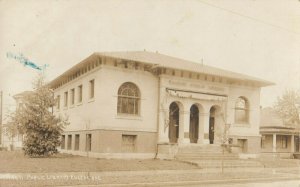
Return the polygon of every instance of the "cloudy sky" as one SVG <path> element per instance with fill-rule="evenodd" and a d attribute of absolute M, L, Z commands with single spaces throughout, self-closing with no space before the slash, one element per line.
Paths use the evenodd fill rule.
<path fill-rule="evenodd" d="M 263 88 L 261 94 L 261 106 L 271 106 L 277 97 L 286 89 L 299 89 L 300 85 L 300 2 L 296 0 L 188 0 L 137 1 L 133 0 L 110 1 L 100 0 L 26 0 L 22 1 L 12 0 L 0 0 L 0 89 L 7 95 L 12 95 L 22 91 L 31 89 L 31 83 L 38 71 L 23 66 L 15 60 L 9 58 L 5 55 L 9 52 L 17 54 L 21 53 L 33 62 L 39 65 L 48 64 L 49 66 L 46 70 L 47 78 L 51 80 L 94 52 L 99 51 L 123 51 L 140 50 L 157 51 L 161 53 L 194 61 L 200 63 L 202 58 L 205 64 L 254 76 L 274 82 L 276 86 Z"/>

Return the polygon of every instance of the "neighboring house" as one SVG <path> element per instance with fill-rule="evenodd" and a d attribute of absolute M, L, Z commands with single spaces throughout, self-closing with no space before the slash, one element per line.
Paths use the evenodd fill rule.
<path fill-rule="evenodd" d="M 6 120 L 6 123 L 2 125 L 3 130 L 2 133 L 2 146 L 7 148 L 9 150 L 17 150 L 22 148 L 23 140 L 23 135 L 18 133 L 16 129 L 15 133 L 17 133 L 13 136 L 11 136 L 9 129 L 10 127 Z M 14 100 L 15 98 L 16 106 L 16 110 L 20 109 L 19 108 L 23 107 L 23 98 L 27 95 L 33 93 L 30 91 L 26 91 L 22 92 L 13 96 Z"/>
<path fill-rule="evenodd" d="M 256 78 L 161 54 L 143 51 L 137 52 L 121 52 L 95 53 L 54 79 L 50 84 L 58 101 L 55 111 L 56 115 L 68 116 L 70 123 L 65 130 L 62 139 L 61 152 L 98 157 L 136 158 L 173 157 L 178 147 L 185 146 L 200 146 L 209 144 L 222 145 L 224 128 L 230 127 L 227 133 L 231 143 L 240 145 L 240 152 L 256 155 L 260 152 L 261 137 L 259 133 L 260 115 L 260 93 L 261 87 L 272 85 L 272 83 Z"/>
<path fill-rule="evenodd" d="M 285 124 L 276 112 L 271 108 L 265 108 L 261 110 L 261 120 L 260 133 L 262 136 L 261 145 L 261 149 L 262 155 L 270 155 L 278 157 L 291 158 L 295 152 L 299 152 L 300 147 L 299 142 L 299 132 L 300 134 L 299 128 L 297 128 L 293 125 Z"/>

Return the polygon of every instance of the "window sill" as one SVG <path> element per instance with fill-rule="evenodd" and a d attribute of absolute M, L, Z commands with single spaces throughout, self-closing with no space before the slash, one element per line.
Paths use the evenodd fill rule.
<path fill-rule="evenodd" d="M 68 107 L 64 107 L 63 110 L 68 110 Z"/>
<path fill-rule="evenodd" d="M 118 119 L 122 119 L 133 120 L 142 120 L 142 117 L 138 115 L 129 115 L 123 114 L 119 114 L 114 118 Z"/>
<path fill-rule="evenodd" d="M 74 108 L 75 106 L 73 103 L 70 107 L 70 108 Z"/>
<path fill-rule="evenodd" d="M 84 103 L 81 102 L 77 103 L 77 106 L 79 106 L 83 104 Z"/>

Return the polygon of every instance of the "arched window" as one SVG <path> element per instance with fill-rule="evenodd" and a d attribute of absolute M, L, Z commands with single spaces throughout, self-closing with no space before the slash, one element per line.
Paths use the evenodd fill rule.
<path fill-rule="evenodd" d="M 248 123 L 249 121 L 249 104 L 247 99 L 243 97 L 239 97 L 236 102 L 235 105 L 235 123 Z"/>
<path fill-rule="evenodd" d="M 139 113 L 140 97 L 140 93 L 138 87 L 134 84 L 129 82 L 125 82 L 127 83 L 122 84 L 119 89 L 118 92 L 118 99 L 117 110 L 118 114 L 125 114 L 138 115 Z"/>

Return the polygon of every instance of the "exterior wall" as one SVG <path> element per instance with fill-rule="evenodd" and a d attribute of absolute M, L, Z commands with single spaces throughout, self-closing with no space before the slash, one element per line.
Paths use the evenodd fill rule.
<path fill-rule="evenodd" d="M 244 150 L 248 153 L 257 154 L 260 150 L 259 120 L 260 109 L 259 105 L 260 99 L 260 88 L 243 84 L 236 83 L 232 84 L 228 79 L 215 76 L 196 74 L 179 70 L 172 70 L 165 68 L 161 69 L 163 74 L 146 71 L 142 68 L 136 68 L 128 67 L 123 64 L 108 58 L 103 65 L 98 66 L 89 72 L 60 87 L 55 90 L 55 97 L 60 94 L 60 110 L 55 110 L 56 115 L 69 116 L 70 125 L 65 129 L 66 133 L 77 132 L 92 132 L 93 141 L 92 148 L 92 153 L 121 153 L 120 138 L 123 134 L 130 133 L 137 133 L 137 148 L 139 144 L 145 144 L 144 148 L 141 147 L 136 149 L 136 153 L 141 153 L 156 152 L 156 142 L 160 145 L 169 144 L 169 129 L 168 125 L 169 113 L 169 107 L 172 102 L 176 102 L 180 108 L 179 121 L 179 135 L 178 144 L 190 144 L 189 136 L 190 110 L 191 106 L 195 104 L 198 108 L 200 113 L 199 120 L 198 144 L 209 144 L 209 132 L 210 110 L 213 106 L 217 109 L 215 120 L 215 140 L 214 144 L 222 144 L 221 137 L 224 131 L 225 126 L 230 125 L 229 134 L 235 144 L 237 144 L 243 140 L 246 142 Z M 127 82 L 133 83 L 139 88 L 141 96 L 139 107 L 139 115 L 125 115 L 117 113 L 118 90 L 122 84 Z M 235 103 L 240 96 L 246 98 L 250 105 L 249 112 L 249 121 L 244 124 L 239 124 L 235 123 Z M 94 80 L 95 86 L 94 90 L 95 94 L 94 98 L 89 98 L 89 80 Z M 83 102 L 77 103 L 78 88 L 79 84 L 83 86 Z M 71 89 L 75 89 L 75 104 L 71 106 Z M 64 92 L 68 91 L 68 107 L 64 107 Z M 168 148 L 164 147 L 157 150 L 168 150 Z M 148 146 L 147 137 L 151 140 Z M 108 141 L 113 138 L 114 141 Z"/>
<path fill-rule="evenodd" d="M 209 118 L 211 107 L 216 106 L 219 110 L 218 116 L 215 122 L 215 140 L 220 143 L 220 137 L 224 130 L 225 124 L 230 124 L 229 135 L 236 143 L 238 139 L 246 139 L 248 143 L 247 152 L 255 154 L 260 152 L 259 118 L 260 110 L 259 104 L 260 98 L 260 89 L 255 87 L 243 86 L 229 86 L 226 82 L 220 81 L 216 82 L 210 81 L 190 79 L 186 77 L 178 77 L 163 75 L 160 78 L 160 112 L 159 125 L 160 129 L 159 134 L 159 143 L 163 144 L 168 142 L 168 129 L 166 122 L 169 116 L 168 113 L 169 107 L 172 102 L 178 102 L 181 111 L 180 115 L 179 134 L 179 143 L 189 143 L 189 139 L 186 135 L 189 131 L 189 114 L 190 107 L 195 103 L 198 107 L 200 112 L 199 127 L 199 136 L 198 143 L 203 144 L 208 144 Z M 237 99 L 242 96 L 246 98 L 250 104 L 249 117 L 249 122 L 245 124 L 236 124 L 234 120 L 235 114 L 235 104 Z M 178 91 L 171 94 L 166 93 L 166 89 L 183 90 L 190 91 L 186 94 L 182 94 Z M 222 117 L 222 111 L 225 111 L 226 115 Z M 228 96 L 223 98 L 222 95 Z"/>
<path fill-rule="evenodd" d="M 231 86 L 229 90 L 228 104 L 227 106 L 228 124 L 232 124 L 230 130 L 230 134 L 234 136 L 259 136 L 260 113 L 260 88 L 245 87 L 239 86 Z M 249 122 L 247 123 L 241 124 L 237 124 L 235 121 L 235 104 L 237 100 L 240 96 L 244 97 L 248 100 L 249 104 Z"/>
<path fill-rule="evenodd" d="M 262 148 L 261 152 L 273 152 L 273 135 L 265 135 L 265 139 L 262 141 L 264 142 Z"/>
<path fill-rule="evenodd" d="M 8 120 L 9 120 L 8 116 L 19 107 L 22 102 L 22 96 L 18 98 L 12 97 L 7 93 L 3 93 L 2 91 L 3 96 L 2 101 L 3 109 L 2 113 L 3 117 L 2 122 L 2 127 L 0 127 L 1 131 L 1 138 L 0 147 L 3 147 L 7 149 L 8 150 L 18 150 L 22 149 L 23 145 L 23 135 L 17 133 L 15 137 L 10 137 L 8 131 Z"/>
<path fill-rule="evenodd" d="M 81 155 L 104 158 L 128 158 L 145 158 L 153 158 L 156 151 L 156 141 L 157 137 L 156 133 L 150 132 L 126 131 L 102 130 L 90 130 L 86 131 L 70 131 L 64 133 L 65 137 L 65 148 L 59 150 L 65 153 L 71 153 L 77 155 Z M 134 151 L 130 152 L 122 151 L 122 135 L 132 135 L 136 136 L 136 139 L 134 147 Z M 92 134 L 91 151 L 86 150 L 86 134 Z M 75 150 L 75 137 L 76 133 L 80 135 L 79 144 L 79 150 Z M 68 135 L 72 135 L 72 148 L 69 150 L 67 146 L 68 144 Z"/>
<path fill-rule="evenodd" d="M 80 78 L 70 82 L 55 90 L 55 97 L 60 96 L 60 109 L 55 108 L 55 114 L 68 117 L 70 124 L 65 128 L 66 140 L 68 134 L 72 134 L 73 148 L 75 141 L 75 132 L 79 132 L 80 136 L 80 149 L 78 152 L 85 152 L 85 140 L 87 131 L 92 133 L 92 153 L 121 153 L 120 143 L 122 139 L 122 134 L 137 135 L 135 153 L 155 153 L 156 149 L 157 115 L 157 95 L 158 91 L 157 80 L 151 73 L 143 71 L 127 69 L 123 69 L 111 66 L 100 66 Z M 138 116 L 117 114 L 118 89 L 124 82 L 133 82 L 139 89 L 141 94 L 140 105 L 140 112 Z M 90 79 L 95 81 L 94 95 L 94 99 L 89 99 L 89 83 Z M 83 86 L 83 98 L 81 103 L 77 102 L 79 84 Z M 70 93 L 71 89 L 75 89 L 75 104 L 71 106 L 71 97 Z M 64 92 L 68 91 L 68 107 L 64 107 Z M 66 152 L 74 152 L 73 149 Z"/>
<path fill-rule="evenodd" d="M 99 101 L 102 108 L 101 123 L 102 121 L 101 127 L 105 129 L 122 130 L 138 131 L 153 132 L 157 132 L 157 116 L 158 102 L 157 104 L 158 96 L 158 80 L 151 73 L 142 71 L 137 71 L 126 69 L 122 69 L 111 67 L 106 67 L 101 70 L 101 75 L 100 79 L 101 81 L 99 89 L 104 91 L 102 96 Z M 117 95 L 119 87 L 126 82 L 132 82 L 139 88 L 141 96 L 140 107 L 140 112 L 138 116 L 123 115 L 117 114 Z"/>

